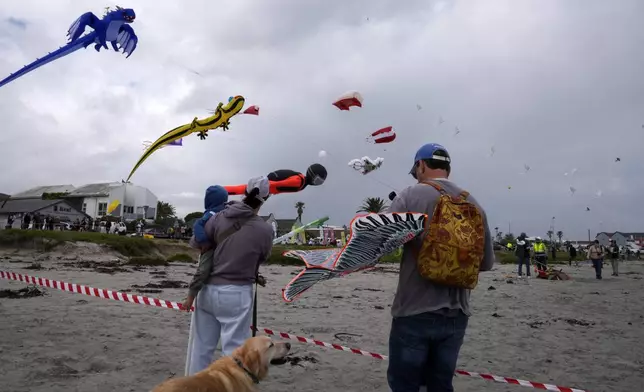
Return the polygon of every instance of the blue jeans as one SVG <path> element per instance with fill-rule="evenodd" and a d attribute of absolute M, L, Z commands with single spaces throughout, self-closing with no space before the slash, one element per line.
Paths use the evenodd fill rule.
<path fill-rule="evenodd" d="M 592 263 L 596 273 L 596 277 L 597 279 L 601 279 L 602 277 L 602 271 L 603 263 L 603 259 L 591 259 Z"/>
<path fill-rule="evenodd" d="M 530 265 L 530 258 L 525 256 L 523 257 L 519 256 L 518 259 L 518 275 L 522 277 L 522 268 L 525 263 L 526 268 L 526 272 L 527 276 L 531 276 Z"/>
<path fill-rule="evenodd" d="M 426 385 L 428 392 L 454 392 L 452 382 L 460 349 L 463 342 L 468 322 L 468 316 L 461 312 L 456 317 L 448 317 L 440 314 L 428 312 L 412 316 L 393 318 L 389 342 L 389 365 L 387 373 L 388 384 L 393 392 L 418 392 L 421 385 Z"/>

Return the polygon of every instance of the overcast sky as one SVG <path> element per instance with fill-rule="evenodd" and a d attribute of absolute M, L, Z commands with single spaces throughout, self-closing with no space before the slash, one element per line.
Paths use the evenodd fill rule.
<path fill-rule="evenodd" d="M 208 185 L 245 183 L 248 178 L 279 169 L 304 170 L 315 161 L 327 166 L 329 176 L 325 185 L 271 198 L 261 213 L 273 212 L 277 218 L 295 218 L 295 201 L 306 202 L 305 222 L 329 214 L 331 224 L 347 224 L 365 197 L 386 197 L 391 190 L 414 184 L 408 173 L 417 147 L 429 142 L 444 143 L 453 158 L 452 180 L 471 192 L 486 209 L 491 227 L 544 236 L 554 215 L 556 228 L 572 239 L 585 239 L 590 231 L 644 231 L 644 53 L 643 2 L 639 0 L 514 0 L 458 1 L 316 0 L 156 1 L 133 0 L 118 5 L 135 9 L 137 17 L 133 25 L 140 44 L 129 60 L 111 50 L 98 53 L 91 47 L 52 62 L 0 89 L 0 159 L 0 192 L 16 193 L 38 185 L 93 183 L 124 180 L 141 154 L 143 140 L 153 140 L 170 129 L 205 115 L 230 96 L 240 95 L 261 108 L 259 116 L 240 115 L 233 118 L 229 132 L 213 131 L 205 142 L 193 135 L 185 139 L 183 147 L 168 147 L 153 154 L 134 175 L 131 182 L 150 188 L 159 198 L 176 206 L 180 216 L 202 208 L 203 192 Z M 66 29 L 81 14 L 90 10 L 100 16 L 108 2 L 25 0 L 0 4 L 0 78 L 66 43 Z M 365 155 L 385 158 L 382 168 L 365 176 L 348 167 L 348 161 Z M 346 113 L 330 104 L 347 90 L 358 90 L 364 97 L 363 107 Z M 371 131 L 390 125 L 399 137 L 385 148 L 364 142 Z M 325 158 L 317 157 L 320 150 L 329 152 Z"/>

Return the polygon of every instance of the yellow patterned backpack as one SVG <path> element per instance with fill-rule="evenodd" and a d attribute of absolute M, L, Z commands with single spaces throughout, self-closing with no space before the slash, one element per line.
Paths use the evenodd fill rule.
<path fill-rule="evenodd" d="M 423 237 L 423 241 L 417 259 L 418 271 L 422 277 L 438 284 L 453 287 L 469 289 L 475 288 L 478 282 L 479 268 L 484 256 L 485 246 L 485 231 L 482 213 L 477 206 L 466 200 L 470 193 L 462 191 L 458 196 L 454 197 L 447 193 L 440 184 L 433 182 L 427 182 L 423 184 L 434 187 L 440 194 L 431 219 L 427 222 Z"/>

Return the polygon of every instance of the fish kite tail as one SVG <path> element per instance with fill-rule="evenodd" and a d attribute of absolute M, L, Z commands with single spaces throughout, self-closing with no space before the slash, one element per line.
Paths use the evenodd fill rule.
<path fill-rule="evenodd" d="M 34 70 L 46 64 L 72 53 L 82 48 L 85 48 L 95 40 L 95 33 L 90 33 L 74 41 L 67 44 L 39 59 L 25 66 L 16 72 L 11 74 L 0 82 L 0 87 L 1 87 Z"/>

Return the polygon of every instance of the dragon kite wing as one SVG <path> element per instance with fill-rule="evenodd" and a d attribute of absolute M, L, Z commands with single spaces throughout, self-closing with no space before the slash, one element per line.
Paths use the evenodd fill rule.
<path fill-rule="evenodd" d="M 6 78 L 0 81 L 0 87 L 5 85 L 48 63 L 70 54 L 82 48 L 86 48 L 94 42 L 96 51 L 100 51 L 100 47 L 107 49 L 106 42 L 111 41 L 113 48 L 118 51 L 115 43 L 119 42 L 125 53 L 129 56 L 136 47 L 138 40 L 133 30 L 127 23 L 132 23 L 135 19 L 135 10 L 118 8 L 113 11 L 107 12 L 103 18 L 99 18 L 91 12 L 84 13 L 72 23 L 67 32 L 69 42 L 65 45 L 41 58 L 37 59 Z M 94 29 L 87 34 L 83 35 L 87 27 Z M 122 42 L 123 37 L 128 37 Z"/>
<path fill-rule="evenodd" d="M 91 12 L 86 12 L 76 19 L 69 28 L 67 34 L 70 42 L 76 41 L 85 31 L 86 27 L 90 27 L 95 30 L 100 20 L 98 17 Z"/>
<path fill-rule="evenodd" d="M 138 43 L 138 38 L 131 27 L 127 25 L 123 25 L 121 30 L 117 37 L 117 42 L 120 48 L 124 54 L 127 54 L 126 58 L 129 58 L 130 56 L 136 48 Z"/>
<path fill-rule="evenodd" d="M 242 96 L 235 96 L 225 106 L 220 103 L 213 116 L 200 120 L 195 117 L 192 123 L 179 126 L 169 131 L 160 137 L 146 149 L 131 171 L 126 181 L 130 179 L 134 173 L 147 158 L 162 147 L 168 145 L 175 144 L 180 139 L 192 133 L 198 132 L 203 141 L 207 135 L 206 131 L 220 127 L 227 129 L 230 119 L 235 115 L 243 108 L 245 100 Z"/>
<path fill-rule="evenodd" d="M 287 302 L 291 302 L 304 292 L 315 284 L 323 280 L 335 278 L 373 267 L 381 257 L 392 252 L 424 231 L 427 215 L 418 213 L 395 213 L 379 214 L 373 213 L 356 217 L 351 221 L 349 239 L 346 245 L 340 249 L 298 250 L 291 250 L 284 253 L 285 256 L 301 259 L 305 264 L 305 268 L 286 285 L 282 291 L 283 299 Z"/>

